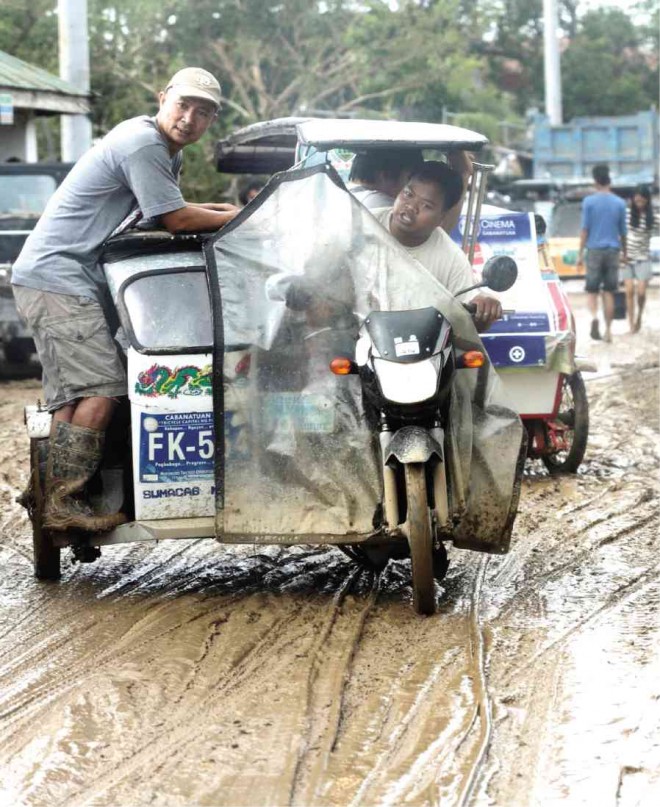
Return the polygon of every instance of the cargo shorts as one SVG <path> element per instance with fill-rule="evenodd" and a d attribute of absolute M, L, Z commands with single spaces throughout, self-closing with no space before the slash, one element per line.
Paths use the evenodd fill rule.
<path fill-rule="evenodd" d="M 601 288 L 605 291 L 614 292 L 618 290 L 619 249 L 589 249 L 587 253 L 586 266 L 586 281 L 585 290 L 589 293 L 598 293 Z"/>
<path fill-rule="evenodd" d="M 48 411 L 54 411 L 81 398 L 90 397 L 105 397 L 112 398 L 128 394 L 126 374 L 118 346 L 113 338 L 101 305 L 94 299 L 50 292 L 14 285 L 13 290 L 18 312 L 31 329 L 37 351 L 42 365 L 44 394 Z"/>

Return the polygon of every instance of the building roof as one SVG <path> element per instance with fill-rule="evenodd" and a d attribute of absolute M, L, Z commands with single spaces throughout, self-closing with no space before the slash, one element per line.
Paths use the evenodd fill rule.
<path fill-rule="evenodd" d="M 12 97 L 14 107 L 28 109 L 43 113 L 56 113 L 87 114 L 90 110 L 90 93 L 80 90 L 71 84 L 44 70 L 0 50 L 0 93 L 9 93 Z"/>

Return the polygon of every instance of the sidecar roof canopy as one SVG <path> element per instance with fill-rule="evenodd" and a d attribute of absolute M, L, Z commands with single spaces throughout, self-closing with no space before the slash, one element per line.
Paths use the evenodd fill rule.
<path fill-rule="evenodd" d="M 355 152 L 385 148 L 433 149 L 447 151 L 460 149 L 478 152 L 488 141 L 486 137 L 471 130 L 445 124 L 380 120 L 289 117 L 254 124 L 238 130 L 217 143 L 215 158 L 218 171 L 233 174 L 272 174 L 292 167 L 295 163 L 297 146 L 310 147 L 322 152 L 337 148 Z"/>

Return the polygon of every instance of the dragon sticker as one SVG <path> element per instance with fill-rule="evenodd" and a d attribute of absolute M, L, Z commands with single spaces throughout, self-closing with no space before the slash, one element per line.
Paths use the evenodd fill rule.
<path fill-rule="evenodd" d="M 191 365 L 183 366 L 172 371 L 169 367 L 155 364 L 146 370 L 138 374 L 135 390 L 137 394 L 150 397 L 165 396 L 176 398 L 180 395 L 196 396 L 203 395 L 208 395 L 212 394 L 211 364 L 201 368 Z"/>

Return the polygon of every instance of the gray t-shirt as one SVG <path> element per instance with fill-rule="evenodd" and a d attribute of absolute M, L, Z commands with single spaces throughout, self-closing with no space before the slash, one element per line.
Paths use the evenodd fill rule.
<path fill-rule="evenodd" d="M 145 218 L 159 216 L 186 206 L 176 181 L 181 165 L 181 154 L 170 157 L 166 141 L 158 129 L 154 118 L 142 116 L 119 123 L 95 146 L 82 156 L 50 200 L 12 268 L 12 280 L 14 284 L 58 293 L 102 299 L 105 280 L 98 260 L 103 242 L 137 205 Z"/>

